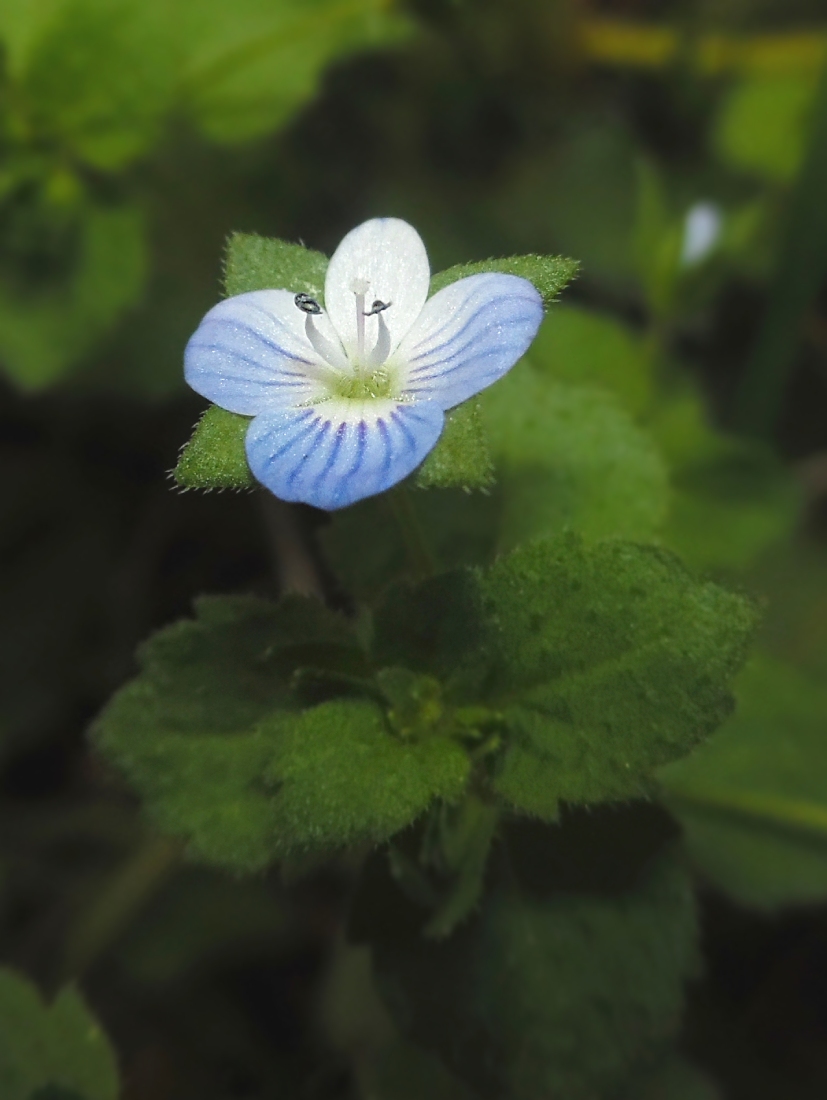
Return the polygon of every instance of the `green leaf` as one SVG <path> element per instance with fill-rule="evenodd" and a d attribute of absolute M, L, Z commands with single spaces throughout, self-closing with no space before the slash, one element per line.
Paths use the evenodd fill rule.
<path fill-rule="evenodd" d="M 252 488 L 255 484 L 247 462 L 245 447 L 245 440 L 250 419 L 212 405 L 203 414 L 189 442 L 184 446 L 173 473 L 174 480 L 183 488 L 216 489 L 239 489 Z"/>
<path fill-rule="evenodd" d="M 455 489 L 418 495 L 412 500 L 427 542 L 443 569 L 467 563 L 484 564 L 527 539 L 575 528 L 592 540 L 612 536 L 647 539 L 657 532 L 667 510 L 669 497 L 665 467 L 654 445 L 607 393 L 558 384 L 545 372 L 524 361 L 480 397 L 485 428 L 494 457 L 496 482 L 488 492 L 469 494 Z M 394 519 L 382 500 L 368 500 L 335 514 L 320 538 L 345 585 L 357 598 L 373 601 L 384 586 L 410 571 L 409 560 Z M 369 529 L 373 535 L 367 544 L 363 532 Z"/>
<path fill-rule="evenodd" d="M 683 755 L 724 721 L 731 709 L 730 682 L 740 665 L 755 624 L 755 609 L 745 600 L 714 585 L 693 580 L 676 558 L 658 549 L 611 541 L 589 548 L 573 537 L 529 545 L 496 562 L 482 581 L 487 617 L 496 624 L 496 659 L 485 702 L 503 715 L 513 738 L 495 787 L 515 806 L 547 818 L 554 817 L 554 798 L 582 804 L 650 794 L 654 769 Z"/>
<path fill-rule="evenodd" d="M 546 373 L 556 381 L 573 385 L 600 386 L 616 394 L 625 410 L 637 417 L 651 405 L 653 388 L 650 368 L 643 341 L 627 326 L 607 315 L 577 306 L 560 304 L 544 321 L 526 356 L 533 366 Z"/>
<path fill-rule="evenodd" d="M 18 386 L 27 390 L 38 390 L 54 382 L 67 373 L 113 325 L 125 309 L 134 302 L 143 287 L 146 265 L 146 249 L 141 211 L 129 207 L 117 208 L 91 207 L 82 212 L 77 229 L 76 256 L 68 273 L 59 279 L 23 292 L 6 280 L 0 279 L 0 359 L 6 372 Z"/>
<path fill-rule="evenodd" d="M 494 482 L 493 465 L 478 400 L 473 399 L 447 413 L 444 429 L 436 445 L 426 458 L 415 474 L 416 484 L 421 488 L 444 488 L 459 487 L 466 490 L 487 488 Z"/>
<path fill-rule="evenodd" d="M 483 272 L 498 272 L 516 275 L 526 279 L 533 283 L 542 296 L 546 310 L 551 306 L 568 283 L 576 276 L 579 265 L 576 261 L 557 256 L 524 255 L 456 265 L 431 277 L 430 295 L 463 278 Z"/>
<path fill-rule="evenodd" d="M 694 567 L 706 569 L 728 567 L 744 568 L 768 547 L 789 535 L 801 511 L 801 488 L 768 447 L 758 442 L 720 434 L 708 424 L 702 400 L 691 390 L 662 403 L 649 426 L 671 468 L 673 489 L 670 512 L 664 528 L 663 539 Z"/>
<path fill-rule="evenodd" d="M 373 703 L 355 700 L 330 702 L 307 711 L 298 720 L 284 724 L 275 738 L 275 750 L 265 778 L 279 786 L 276 802 L 276 827 L 290 850 L 333 848 L 345 844 L 384 841 L 418 817 L 435 798 L 455 802 L 464 791 L 469 768 L 467 754 L 455 743 L 445 738 L 433 737 L 407 742 L 389 736 L 381 709 Z"/>
<path fill-rule="evenodd" d="M 266 134 L 287 121 L 292 113 L 317 92 L 320 78 L 332 60 L 363 50 L 385 46 L 402 39 L 411 23 L 381 0 L 307 0 L 300 8 L 287 0 L 242 0 L 231 7 L 216 0 L 184 0 L 176 6 L 177 34 L 186 45 L 186 54 L 182 57 L 183 89 L 186 105 L 200 129 L 215 142 L 235 144 Z"/>
<path fill-rule="evenodd" d="M 191 859 L 237 870 L 254 871 L 287 854 L 325 851 L 345 844 L 383 840 L 418 816 L 436 798 L 454 801 L 463 791 L 468 769 L 467 755 L 457 742 L 432 735 L 410 740 L 393 734 L 381 706 L 379 686 L 370 682 L 366 658 L 348 622 L 312 599 L 293 597 L 275 606 L 261 599 L 224 597 L 198 601 L 196 620 L 177 623 L 152 638 L 140 651 L 141 674 L 117 694 L 95 724 L 93 735 L 98 748 L 123 772 L 141 796 L 159 831 L 184 839 Z M 308 678 L 325 696 L 356 695 L 301 709 Z"/>
<path fill-rule="evenodd" d="M 656 532 L 667 512 L 668 490 L 665 468 L 653 444 L 617 405 L 610 395 L 595 390 L 559 385 L 529 363 L 522 363 L 482 395 L 482 407 L 496 463 L 501 505 L 498 539 L 500 549 L 509 549 L 531 537 L 554 534 L 569 526 L 592 539 L 614 536 L 646 539 Z"/>
<path fill-rule="evenodd" d="M 288 289 L 296 293 L 304 292 L 322 302 L 328 258 L 319 252 L 275 238 L 267 238 L 254 234 L 235 233 L 228 239 L 224 280 L 227 297 L 251 291 L 265 289 Z"/>
<path fill-rule="evenodd" d="M 378 892 L 376 884 L 356 904 L 353 932 L 371 945 L 379 987 L 400 1029 L 412 1040 L 439 1053 L 449 1069 L 482 1096 L 532 1100 L 545 1096 L 569 1100 L 587 1100 L 608 1094 L 665 1044 L 679 1027 L 685 980 L 697 971 L 696 921 L 692 892 L 684 871 L 667 857 L 661 857 L 636 886 L 608 895 L 568 892 L 537 899 L 516 890 L 497 890 L 487 899 L 479 917 L 441 946 L 419 936 L 412 905 L 405 907 Z"/>
<path fill-rule="evenodd" d="M 716 737 L 686 759 L 672 764 L 660 772 L 666 802 L 683 824 L 689 851 L 699 868 L 715 885 L 741 902 L 765 909 L 827 898 L 827 755 L 824 751 L 824 725 L 827 712 L 827 689 L 791 668 L 763 657 L 749 663 L 737 685 L 738 710 Z"/>
<path fill-rule="evenodd" d="M 775 183 L 788 183 L 796 176 L 803 160 L 807 136 L 807 127 L 817 86 L 817 74 L 802 72 L 749 77 L 736 84 L 723 98 L 713 129 L 713 147 L 722 161 L 734 168 L 756 174 Z"/>
<path fill-rule="evenodd" d="M 30 53 L 22 90 L 31 123 L 39 137 L 58 143 L 88 165 L 107 171 L 120 169 L 150 149 L 160 139 L 162 123 L 173 104 L 175 92 L 175 72 L 171 42 L 165 43 L 148 23 L 142 6 L 116 0 L 78 0 L 62 4 Z"/>
<path fill-rule="evenodd" d="M 7 968 L 0 971 L 0 1092 L 5 1100 L 31 1100 L 32 1094 L 48 1095 L 49 1086 L 56 1100 L 73 1095 L 82 1100 L 117 1100 L 119 1089 L 116 1063 L 112 1048 L 78 992 L 72 987 L 64 989 L 50 1005 L 44 1003 L 33 985 Z"/>

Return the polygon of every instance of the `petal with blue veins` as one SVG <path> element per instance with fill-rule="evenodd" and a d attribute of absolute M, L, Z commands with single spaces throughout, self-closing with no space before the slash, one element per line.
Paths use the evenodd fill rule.
<path fill-rule="evenodd" d="M 318 398 L 332 370 L 308 340 L 305 329 L 306 315 L 296 307 L 293 293 L 285 290 L 264 290 L 246 293 L 222 301 L 208 312 L 188 343 L 185 354 L 185 379 L 195 391 L 229 411 L 249 415 L 299 405 Z"/>
<path fill-rule="evenodd" d="M 430 400 L 447 410 L 463 402 L 494 382 L 508 371 L 526 351 L 536 334 L 543 317 L 542 298 L 533 284 L 517 276 L 497 273 L 482 273 L 459 280 L 440 291 L 428 300 L 418 319 L 391 359 L 405 372 L 401 390 L 405 398 L 415 401 Z"/>
<path fill-rule="evenodd" d="M 377 399 L 357 402 L 330 400 L 308 408 L 277 411 L 256 417 L 251 423 L 246 440 L 247 459 L 254 476 L 277 497 L 286 501 L 303 502 L 325 510 L 335 510 L 390 488 L 413 471 L 435 445 L 443 427 L 444 414 L 438 405 L 427 401 L 411 404 Z"/>

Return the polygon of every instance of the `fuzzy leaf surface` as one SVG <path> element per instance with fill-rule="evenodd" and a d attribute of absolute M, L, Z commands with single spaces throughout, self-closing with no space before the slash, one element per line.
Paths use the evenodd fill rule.
<path fill-rule="evenodd" d="M 255 482 L 248 466 L 244 444 L 250 418 L 210 405 L 200 419 L 191 438 L 183 448 L 173 473 L 174 480 L 181 488 L 214 489 L 248 489 L 254 487 Z"/>
<path fill-rule="evenodd" d="M 140 651 L 141 673 L 115 696 L 92 730 L 97 746 L 141 794 L 147 811 L 161 832 L 182 839 L 190 859 L 239 871 L 256 871 L 287 855 L 328 851 L 344 844 L 382 841 L 420 815 L 436 797 L 450 802 L 462 794 L 468 771 L 468 755 L 455 741 L 434 736 L 409 741 L 392 733 L 363 652 L 347 621 L 314 600 L 294 596 L 277 605 L 256 598 L 216 597 L 197 602 L 197 619 L 177 623 L 153 637 Z"/>
<path fill-rule="evenodd" d="M 533 283 L 541 295 L 546 309 L 554 302 L 565 287 L 576 276 L 579 266 L 577 261 L 558 256 L 533 255 L 529 254 L 456 265 L 432 276 L 430 287 L 431 295 L 460 279 L 479 273 L 496 272 L 516 275 Z"/>
<path fill-rule="evenodd" d="M 732 710 L 730 683 L 742 662 L 755 625 L 755 610 L 749 602 L 710 583 L 696 581 L 673 556 L 656 548 L 612 541 L 587 547 L 573 537 L 529 545 L 496 562 L 482 582 L 487 617 L 496 624 L 497 664 L 488 688 L 492 706 L 502 712 L 512 732 L 513 747 L 495 784 L 506 798 L 529 811 L 548 817 L 555 798 L 575 803 L 627 799 L 651 792 L 654 768 L 683 755 L 718 726 Z"/>

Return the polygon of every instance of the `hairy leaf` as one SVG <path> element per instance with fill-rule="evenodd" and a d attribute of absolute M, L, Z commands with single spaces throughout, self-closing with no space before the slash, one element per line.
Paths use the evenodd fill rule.
<path fill-rule="evenodd" d="M 78 992 L 72 987 L 64 989 L 50 1005 L 45 1004 L 34 986 L 10 970 L 0 970 L 0 1092 L 5 1100 L 30 1100 L 33 1094 L 49 1095 L 49 1088 L 56 1100 L 75 1096 L 80 1100 L 117 1100 L 119 1089 L 116 1063 L 112 1048 Z"/>
<path fill-rule="evenodd" d="M 497 662 L 488 687 L 488 703 L 503 714 L 514 739 L 497 783 L 504 796 L 530 813 L 554 817 L 554 798 L 577 803 L 629 798 L 650 792 L 654 768 L 683 755 L 721 723 L 731 710 L 730 682 L 742 661 L 756 619 L 749 602 L 712 584 L 695 581 L 675 558 L 659 549 L 609 542 L 589 548 L 573 537 L 530 545 L 497 562 L 482 581 L 488 617 L 496 624 Z"/>
<path fill-rule="evenodd" d="M 495 458 L 501 502 L 498 544 L 507 550 L 532 537 L 557 533 L 569 526 L 590 538 L 617 537 L 651 538 L 667 514 L 668 490 L 665 468 L 653 444 L 608 395 L 596 390 L 556 384 L 550 377 L 524 362 L 482 396 L 482 407 Z"/>
<path fill-rule="evenodd" d="M 284 289 L 308 294 L 323 301 L 324 283 L 328 260 L 322 253 L 280 239 L 263 237 L 255 234 L 234 233 L 228 240 L 224 279 L 227 297 L 262 289 Z"/>
<path fill-rule="evenodd" d="M 382 712 L 376 704 L 354 700 L 337 700 L 306 711 L 298 720 L 287 723 L 274 739 L 276 748 L 265 778 L 277 785 L 276 816 L 278 830 L 292 848 L 331 848 L 345 843 L 383 841 L 418 817 L 435 798 L 454 802 L 463 792 L 468 774 L 468 757 L 457 744 L 445 738 L 432 737 L 408 742 L 389 736 Z"/>
<path fill-rule="evenodd" d="M 371 682 L 365 656 L 348 622 L 313 599 L 293 597 L 277 605 L 253 598 L 226 597 L 199 600 L 196 620 L 177 623 L 156 635 L 140 650 L 141 674 L 118 693 L 95 724 L 95 743 L 138 790 L 158 829 L 185 841 L 191 859 L 237 870 L 254 871 L 287 854 L 325 851 L 345 844 L 383 840 L 418 816 L 436 798 L 452 801 L 463 793 L 469 758 L 457 742 L 445 737 L 396 735 L 382 708 L 379 687 Z"/>
<path fill-rule="evenodd" d="M 459 487 L 466 490 L 488 488 L 494 481 L 492 460 L 478 400 L 474 399 L 446 413 L 445 427 L 438 442 L 419 468 L 415 475 L 416 484 L 422 488 L 444 488 Z"/>
<path fill-rule="evenodd" d="M 246 459 L 245 440 L 250 418 L 226 411 L 212 404 L 206 410 L 198 423 L 192 436 L 183 449 L 173 472 L 174 479 L 181 488 L 216 489 L 237 489 L 252 488 L 255 484 Z"/>
<path fill-rule="evenodd" d="M 542 296 L 544 305 L 547 309 L 557 298 L 566 285 L 576 276 L 579 265 L 576 261 L 557 256 L 524 255 L 456 265 L 431 277 L 430 291 L 432 295 L 447 286 L 461 279 L 478 273 L 493 272 L 512 274 L 526 279 L 533 283 Z"/>

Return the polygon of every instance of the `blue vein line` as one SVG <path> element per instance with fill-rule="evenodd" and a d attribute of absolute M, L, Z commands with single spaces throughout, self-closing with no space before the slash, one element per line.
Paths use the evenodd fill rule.
<path fill-rule="evenodd" d="M 338 427 L 332 449 L 329 457 L 325 465 L 313 482 L 313 487 L 314 491 L 318 488 L 320 484 L 328 475 L 336 460 L 345 436 L 347 427 L 347 422 L 342 422 Z"/>
<path fill-rule="evenodd" d="M 397 406 L 397 410 L 394 410 L 391 414 L 391 418 L 395 423 L 402 434 L 407 440 L 409 449 L 416 451 L 417 443 L 416 439 L 413 435 L 408 427 L 404 422 L 403 418 L 398 415 L 398 411 L 402 411 L 406 408 L 403 406 Z M 414 416 L 414 418 L 421 421 L 425 418 Z"/>
<path fill-rule="evenodd" d="M 218 351 L 256 368 L 261 371 L 265 371 L 288 377 L 300 379 L 304 381 L 311 381 L 302 371 L 289 371 L 273 367 L 239 353 L 232 349 L 216 344 L 191 343 L 190 347 L 195 350 Z M 248 381 L 253 381 L 257 384 L 280 384 L 275 382 L 261 382 L 249 378 Z M 210 372 L 220 373 L 214 366 Z M 296 362 L 305 362 L 300 360 L 292 360 Z M 197 369 L 204 371 L 203 367 Z"/>
<path fill-rule="evenodd" d="M 384 419 L 379 418 L 376 425 L 383 441 L 385 452 L 382 462 L 379 468 L 380 483 L 384 481 L 390 467 L 392 455 L 392 445 L 389 431 Z"/>
<path fill-rule="evenodd" d="M 409 363 L 413 364 L 421 360 L 429 360 L 464 337 L 468 329 L 476 320 L 486 307 L 482 307 L 455 335 L 438 347 L 411 359 Z M 440 362 L 448 363 L 464 352 L 478 339 L 480 334 L 475 334 L 463 347 L 442 358 Z M 517 324 L 522 324 L 531 319 L 527 314 L 520 317 L 497 321 L 497 327 L 512 327 Z M 425 361 L 418 367 L 414 367 L 411 373 L 415 374 L 434 366 L 433 362 Z M 528 301 L 524 297 L 522 301 Z"/>
<path fill-rule="evenodd" d="M 323 422 L 322 426 L 299 459 L 296 465 L 289 476 L 287 482 L 287 486 L 292 486 L 296 478 L 303 468 L 310 455 L 322 442 L 331 426 L 330 420 Z M 313 427 L 319 422 L 320 418 L 314 421 Z"/>
<path fill-rule="evenodd" d="M 320 418 L 318 416 L 309 424 L 304 424 L 298 432 L 294 435 L 276 451 L 268 457 L 265 463 L 265 469 L 269 468 L 275 462 L 293 446 L 297 442 L 310 431 L 311 431 Z M 316 411 L 315 409 L 309 409 L 299 418 L 293 424 L 297 424 L 307 420 L 307 418 L 314 415 Z"/>
<path fill-rule="evenodd" d="M 336 497 L 340 499 L 343 494 L 342 491 L 352 478 L 361 468 L 363 461 L 366 448 L 368 430 L 366 422 L 362 419 L 359 423 L 357 431 L 357 452 L 355 460 L 349 471 L 344 475 L 339 484 L 339 492 Z"/>
<path fill-rule="evenodd" d="M 228 327 L 245 330 L 250 333 L 265 345 L 278 354 L 287 359 L 306 365 L 314 366 L 319 364 L 288 351 L 246 322 L 238 320 L 220 319 L 215 319 L 205 323 L 204 328 L 214 324 L 224 327 Z"/>

